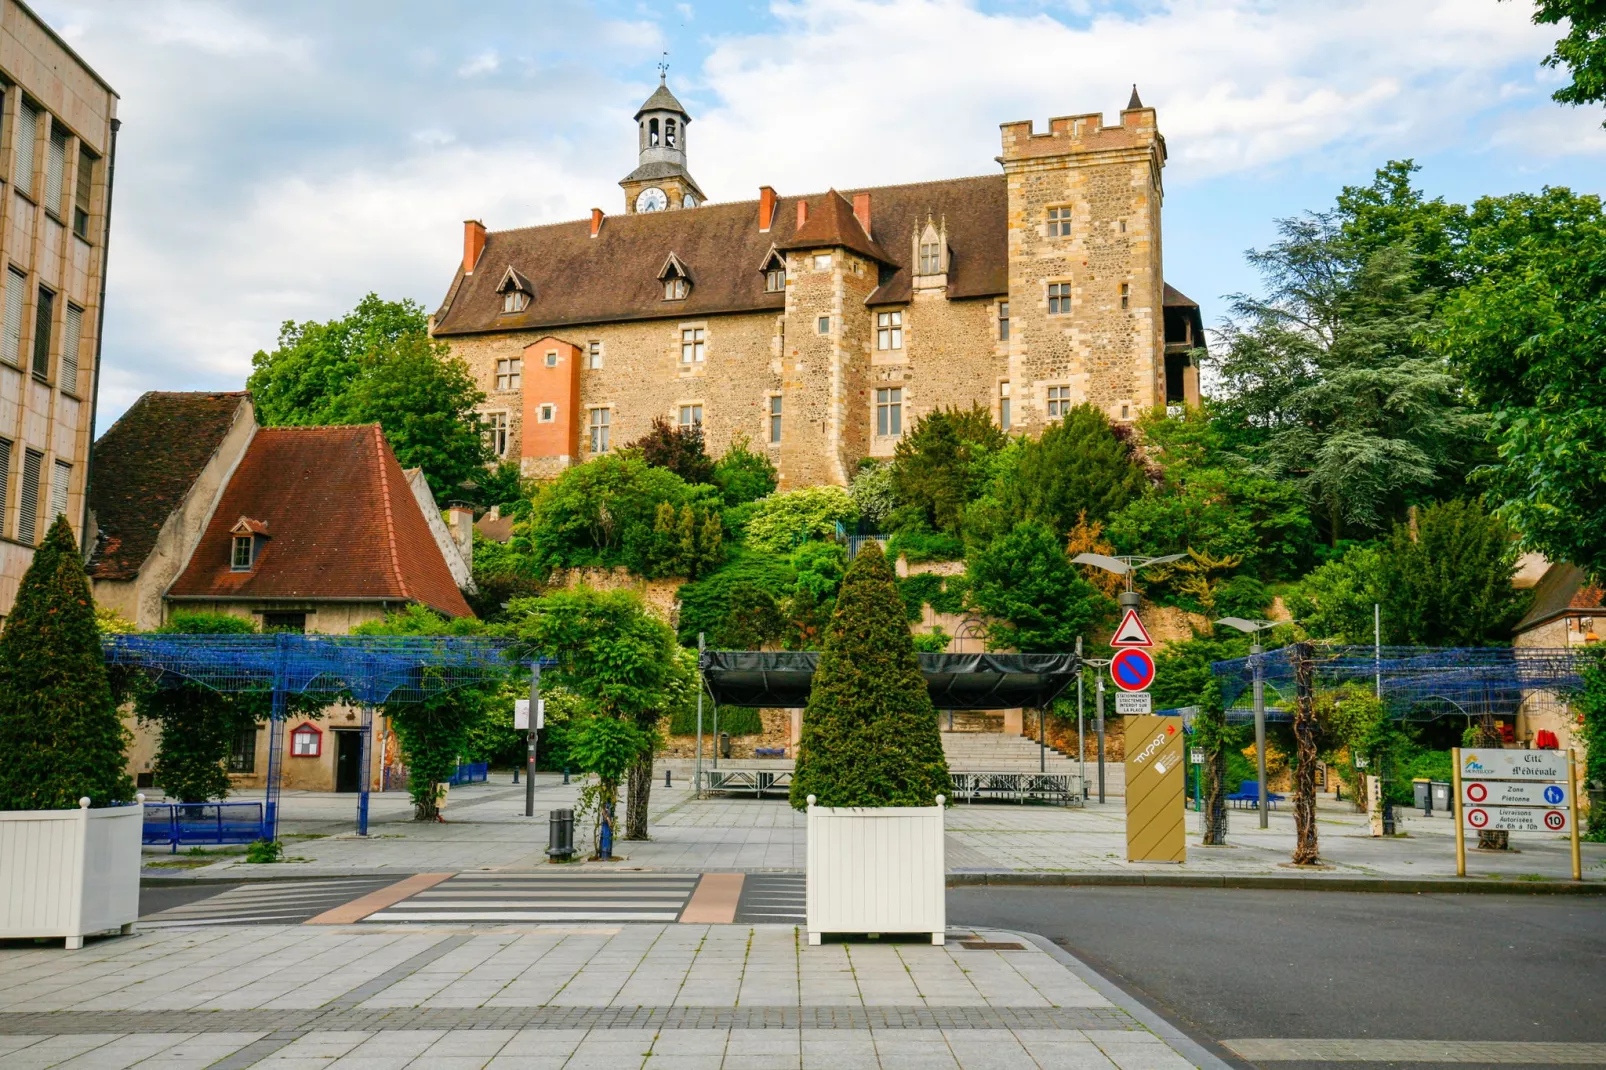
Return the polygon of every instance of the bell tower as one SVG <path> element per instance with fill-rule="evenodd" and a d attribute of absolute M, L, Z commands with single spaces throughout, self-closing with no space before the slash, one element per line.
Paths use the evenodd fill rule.
<path fill-rule="evenodd" d="M 639 166 L 619 183 L 625 192 L 627 213 L 692 208 L 704 201 L 704 195 L 686 168 L 687 127 L 692 119 L 666 85 L 666 68 L 660 68 L 660 84 L 633 117 L 638 125 Z"/>

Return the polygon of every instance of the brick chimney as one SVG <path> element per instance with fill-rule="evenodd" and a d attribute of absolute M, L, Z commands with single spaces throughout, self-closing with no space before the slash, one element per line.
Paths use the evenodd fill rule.
<path fill-rule="evenodd" d="M 801 230 L 807 221 L 808 210 L 807 201 L 801 198 L 797 203 L 797 229 Z"/>
<path fill-rule="evenodd" d="M 475 220 L 466 220 L 464 236 L 463 274 L 471 275 L 484 248 L 486 240 L 486 230 L 482 222 Z"/>
<path fill-rule="evenodd" d="M 777 204 L 777 194 L 773 188 L 767 185 L 760 188 L 759 209 L 759 221 L 760 231 L 766 233 L 770 231 L 773 221 Z"/>
<path fill-rule="evenodd" d="M 853 201 L 853 213 L 868 236 L 871 230 L 871 195 L 868 191 L 854 194 Z"/>
<path fill-rule="evenodd" d="M 590 237 L 594 238 L 599 235 L 604 217 L 604 213 L 602 209 L 594 207 L 591 211 Z"/>
<path fill-rule="evenodd" d="M 453 539 L 466 565 L 472 566 L 474 521 L 472 507 L 460 504 L 453 504 L 448 507 L 448 526 Z"/>

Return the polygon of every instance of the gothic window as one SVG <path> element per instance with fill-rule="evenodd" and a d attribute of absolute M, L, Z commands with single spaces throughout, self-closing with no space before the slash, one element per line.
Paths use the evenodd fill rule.
<path fill-rule="evenodd" d="M 882 351 L 901 350 L 903 345 L 902 311 L 877 313 L 877 349 Z"/>
<path fill-rule="evenodd" d="M 1071 302 L 1071 285 L 1067 283 L 1056 283 L 1048 285 L 1048 311 L 1049 315 L 1068 314 L 1072 311 Z"/>
<path fill-rule="evenodd" d="M 920 247 L 919 262 L 919 273 L 923 275 L 939 274 L 941 265 L 940 245 L 934 242 L 930 243 L 923 242 Z"/>
<path fill-rule="evenodd" d="M 687 328 L 681 330 L 681 363 L 686 364 L 702 363 L 705 359 L 705 330 L 701 328 Z"/>
<path fill-rule="evenodd" d="M 876 436 L 881 437 L 901 437 L 902 421 L 902 388 L 883 388 L 875 390 L 876 426 Z"/>
<path fill-rule="evenodd" d="M 1071 237 L 1071 210 L 1068 206 L 1047 209 L 1047 232 L 1049 237 Z"/>
<path fill-rule="evenodd" d="M 534 286 L 510 265 L 505 271 L 496 288 L 496 292 L 502 296 L 502 313 L 507 314 L 521 312 L 529 305 Z"/>
<path fill-rule="evenodd" d="M 664 286 L 664 300 L 683 300 L 688 296 L 692 285 L 688 269 L 675 254 L 671 252 L 657 276 Z"/>

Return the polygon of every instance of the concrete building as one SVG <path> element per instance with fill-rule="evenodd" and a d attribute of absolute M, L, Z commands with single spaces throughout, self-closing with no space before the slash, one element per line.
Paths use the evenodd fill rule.
<path fill-rule="evenodd" d="M 622 445 L 644 433 L 655 418 L 703 426 L 711 454 L 744 437 L 776 461 L 784 486 L 848 482 L 861 457 L 886 457 L 920 416 L 939 407 L 982 405 L 1006 429 L 1035 433 L 1075 404 L 1091 401 L 1116 421 L 1130 421 L 1154 405 L 1198 402 L 1198 378 L 1190 354 L 1205 343 L 1198 306 L 1162 281 L 1161 176 L 1167 152 L 1153 111 L 1133 95 L 1114 126 L 1097 114 L 1052 119 L 1040 134 L 1026 121 L 1002 126 L 1001 174 L 788 197 L 765 185 L 755 201 L 708 205 L 688 169 L 687 111 L 662 84 L 635 115 L 641 163 L 624 181 L 624 214 L 503 231 L 467 222 L 463 256 L 431 327 L 470 366 L 489 398 L 482 408 L 497 452 L 531 475 L 549 474 Z"/>
<path fill-rule="evenodd" d="M 142 396 L 96 443 L 90 519 L 92 542 L 88 568 L 97 605 L 115 610 L 143 630 L 159 628 L 177 611 L 221 612 L 251 621 L 258 629 L 345 634 L 359 625 L 415 603 L 454 618 L 471 614 L 463 592 L 471 591 L 472 511 L 454 507 L 444 519 L 420 471 L 403 471 L 376 425 L 305 428 L 260 428 L 247 393 L 151 393 Z M 281 785 L 288 789 L 355 790 L 362 722 L 357 709 L 334 705 L 318 720 L 292 720 Z M 267 773 L 266 725 L 241 733 L 230 757 L 231 779 L 239 786 L 261 786 Z M 130 773 L 148 785 L 158 743 L 155 731 L 131 718 Z M 396 758 L 394 739 L 381 716 L 373 723 L 374 787 Z"/>
<path fill-rule="evenodd" d="M 0 251 L 5 271 L 0 309 L 0 616 L 9 612 L 35 546 L 58 514 L 65 514 L 81 538 L 85 517 L 85 491 L 99 372 L 108 226 L 115 155 L 117 94 L 60 37 L 19 0 L 0 0 Z"/>

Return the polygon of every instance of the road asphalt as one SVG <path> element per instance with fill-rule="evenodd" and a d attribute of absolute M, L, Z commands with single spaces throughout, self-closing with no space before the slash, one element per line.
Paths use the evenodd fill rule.
<path fill-rule="evenodd" d="M 1445 1063 L 1275 1059 L 1245 1061 L 1226 1042 L 1242 1038 L 1606 1043 L 1606 909 L 1596 897 L 1452 895 L 1143 888 L 950 888 L 949 923 L 1036 932 L 1059 944 L 1233 1065 L 1290 1069 L 1434 1065 Z M 1519 1064 L 1508 1055 L 1487 1065 L 1560 1065 L 1544 1059 Z"/>

